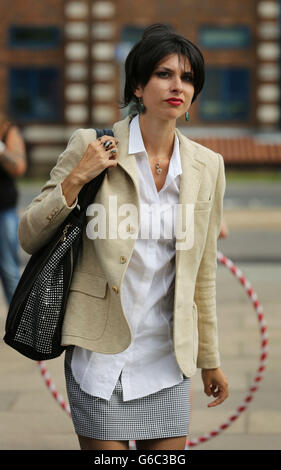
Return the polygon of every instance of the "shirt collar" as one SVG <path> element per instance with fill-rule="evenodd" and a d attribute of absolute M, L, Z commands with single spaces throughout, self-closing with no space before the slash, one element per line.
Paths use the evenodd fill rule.
<path fill-rule="evenodd" d="M 140 128 L 139 121 L 139 115 L 137 114 L 132 120 L 130 124 L 129 146 L 129 154 L 146 153 L 146 151 L 143 140 Z"/>
<path fill-rule="evenodd" d="M 139 121 L 139 114 L 137 114 L 132 120 L 130 124 L 129 143 L 129 149 L 128 153 L 137 155 L 139 153 L 144 153 L 147 157 L 147 153 L 144 144 L 140 128 Z M 174 146 L 172 155 L 170 160 L 169 171 L 169 175 L 174 178 L 182 173 L 181 160 L 180 155 L 179 144 L 179 140 L 177 135 L 175 132 Z"/>

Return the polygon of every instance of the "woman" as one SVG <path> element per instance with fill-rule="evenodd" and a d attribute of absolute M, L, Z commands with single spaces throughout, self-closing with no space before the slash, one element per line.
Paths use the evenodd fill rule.
<path fill-rule="evenodd" d="M 17 200 L 17 189 L 15 183 L 15 178 L 23 175 L 26 169 L 25 145 L 21 135 L 17 126 L 11 122 L 2 114 L 0 114 L 0 277 L 2 281 L 5 295 L 7 303 L 9 304 L 19 280 L 20 274 L 20 269 L 18 253 L 18 239 L 17 235 L 18 223 L 18 217 L 16 208 Z"/>
<path fill-rule="evenodd" d="M 60 157 L 41 193 L 31 204 L 21 219 L 19 233 L 22 247 L 31 254 L 45 243 L 77 203 L 77 197 L 82 187 L 107 167 L 108 171 L 93 205 L 88 208 L 88 221 L 70 289 L 63 327 L 62 344 L 68 346 L 65 357 L 66 384 L 74 426 L 82 449 L 128 449 L 129 440 L 135 440 L 137 449 L 184 449 L 188 432 L 189 416 L 190 377 L 195 374 L 197 367 L 201 368 L 205 393 L 216 398 L 208 406 L 213 407 L 223 402 L 228 395 L 227 380 L 221 369 L 218 349 L 215 302 L 216 244 L 220 229 L 225 181 L 222 156 L 186 138 L 175 128 L 177 119 L 187 112 L 203 86 L 204 64 L 202 54 L 196 46 L 164 25 L 156 24 L 146 29 L 141 41 L 133 47 L 126 61 L 125 105 L 132 101 L 139 106 L 139 113 L 114 124 L 114 138 L 105 135 L 97 140 L 94 129 L 79 129 L 72 135 L 66 149 Z M 183 234 L 179 229 L 168 238 L 165 231 L 173 226 L 172 207 L 194 209 L 194 234 L 186 229 L 188 217 L 183 219 Z M 96 212 L 103 215 L 97 224 L 93 216 Z"/>

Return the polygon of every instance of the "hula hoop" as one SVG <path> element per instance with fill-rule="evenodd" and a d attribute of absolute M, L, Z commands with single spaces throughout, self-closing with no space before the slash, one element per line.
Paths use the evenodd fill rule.
<path fill-rule="evenodd" d="M 265 370 L 265 364 L 268 357 L 268 339 L 266 322 L 265 322 L 263 309 L 259 301 L 256 293 L 250 283 L 245 277 L 240 269 L 236 267 L 234 263 L 220 252 L 218 250 L 217 255 L 217 260 L 229 269 L 232 273 L 239 281 L 246 291 L 247 294 L 251 300 L 255 311 L 256 311 L 258 321 L 260 325 L 261 345 L 261 353 L 259 357 L 259 367 L 247 394 L 242 403 L 237 408 L 235 413 L 233 414 L 217 428 L 197 438 L 185 441 L 187 448 L 195 446 L 205 442 L 218 435 L 231 426 L 248 407 L 259 387 L 258 385 L 263 379 L 263 374 Z M 38 361 L 38 364 L 46 385 L 54 398 L 65 412 L 71 417 L 71 412 L 69 406 L 57 390 L 51 378 L 44 361 Z M 129 445 L 130 449 L 135 448 L 135 441 L 129 441 Z"/>

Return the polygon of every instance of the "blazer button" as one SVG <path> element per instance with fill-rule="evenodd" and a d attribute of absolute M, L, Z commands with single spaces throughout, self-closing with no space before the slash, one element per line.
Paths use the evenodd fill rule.
<path fill-rule="evenodd" d="M 130 224 L 128 224 L 127 227 L 127 232 L 131 233 L 135 233 L 136 231 L 136 227 L 134 225 Z"/>
<path fill-rule="evenodd" d="M 112 289 L 115 293 L 118 293 L 119 291 L 118 287 L 114 285 L 113 284 Z"/>
<path fill-rule="evenodd" d="M 125 256 L 120 256 L 120 263 L 122 264 L 126 263 L 127 259 Z"/>

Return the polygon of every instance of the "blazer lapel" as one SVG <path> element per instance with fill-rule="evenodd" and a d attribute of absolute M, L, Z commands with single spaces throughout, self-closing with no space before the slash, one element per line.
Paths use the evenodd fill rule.
<path fill-rule="evenodd" d="M 202 177 L 204 166 L 205 168 L 205 162 L 201 160 L 194 143 L 180 133 L 179 129 L 176 129 L 180 144 L 180 151 L 182 170 L 179 199 L 180 209 L 179 214 L 182 215 L 178 217 L 177 226 L 177 234 L 176 241 L 180 242 L 181 238 L 178 236 L 183 232 L 184 234 L 188 230 L 192 229 L 192 226 L 186 227 L 186 221 L 193 222 L 194 221 L 193 212 L 191 212 L 191 217 L 187 218 L 186 210 L 192 211 L 192 208 L 185 205 L 190 204 L 194 204 L 196 203 Z"/>
<path fill-rule="evenodd" d="M 186 137 L 182 135 L 180 131 L 176 129 L 180 144 L 180 151 L 182 170 L 180 192 L 180 196 L 179 203 L 194 203 L 197 201 L 197 197 L 200 186 L 202 175 L 202 171 L 205 166 L 205 162 L 201 160 L 196 147 L 193 142 Z"/>
<path fill-rule="evenodd" d="M 139 194 L 138 176 L 138 172 L 137 167 L 136 160 L 133 155 L 128 155 L 129 135 L 129 125 L 132 118 L 132 114 L 125 118 L 125 119 L 114 124 L 113 128 L 114 136 L 119 140 L 118 147 L 118 159 L 117 163 L 132 179 L 136 190 Z"/>

